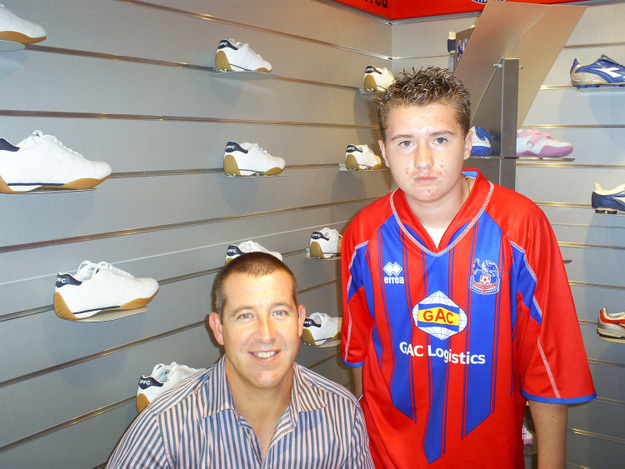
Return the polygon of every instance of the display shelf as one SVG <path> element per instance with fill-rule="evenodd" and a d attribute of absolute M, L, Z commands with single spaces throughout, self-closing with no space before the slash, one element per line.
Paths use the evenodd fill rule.
<path fill-rule="evenodd" d="M 319 345 L 309 345 L 302 341 L 302 344 L 308 348 L 312 349 L 319 348 L 326 348 L 335 347 L 339 345 L 340 345 L 340 339 L 335 339 L 337 340 L 326 340 L 323 344 Z"/>
<path fill-rule="evenodd" d="M 14 51 L 21 50 L 25 48 L 24 44 L 12 41 L 10 41 L 0 40 L 0 52 L 9 52 Z"/>
<path fill-rule="evenodd" d="M 389 169 L 385 166 L 379 169 L 373 169 L 357 170 L 353 170 L 347 169 L 345 163 L 338 163 L 339 171 L 350 172 L 356 173 L 365 172 L 370 172 L 385 171 Z"/>
<path fill-rule="evenodd" d="M 328 258 L 322 258 L 314 257 L 310 256 L 310 253 L 309 248 L 307 248 L 305 257 L 312 260 L 317 261 L 340 261 L 341 258 L 340 255 L 336 255 Z"/>
<path fill-rule="evenodd" d="M 94 188 L 80 189 L 61 189 L 47 188 L 35 189 L 30 191 L 7 193 L 2 191 L 1 194 L 10 195 L 21 195 L 34 194 L 67 193 L 84 192 L 95 191 L 95 186 Z"/>
<path fill-rule="evenodd" d="M 590 86 L 581 88 L 573 86 L 578 92 L 589 92 L 594 93 L 602 91 L 612 92 L 625 91 L 625 84 L 618 85 L 604 85 Z"/>
<path fill-rule="evenodd" d="M 225 72 L 216 70 L 217 77 L 226 79 L 239 80 L 255 80 L 270 79 L 275 78 L 279 75 L 272 73 L 263 72 L 247 71 L 239 71 Z"/>
<path fill-rule="evenodd" d="M 93 316 L 87 318 L 71 321 L 72 322 L 84 322 L 93 323 L 106 322 L 122 318 L 131 316 L 142 313 L 148 310 L 147 306 L 130 310 L 118 310 L 98 313 Z"/>
<path fill-rule="evenodd" d="M 469 160 L 474 159 L 472 160 L 481 159 L 485 160 L 492 159 L 505 159 L 514 160 L 521 163 L 525 161 L 530 162 L 559 163 L 557 162 L 571 162 L 575 161 L 575 158 L 569 157 L 546 157 L 514 156 L 506 156 L 493 155 L 489 156 L 471 156 Z"/>
<path fill-rule="evenodd" d="M 600 338 L 606 341 L 611 342 L 625 344 L 625 339 L 620 339 L 611 337 L 603 336 L 605 335 L 598 334 Z"/>

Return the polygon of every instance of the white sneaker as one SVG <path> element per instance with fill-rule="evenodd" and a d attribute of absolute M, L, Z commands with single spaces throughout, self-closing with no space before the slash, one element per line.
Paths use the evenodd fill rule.
<path fill-rule="evenodd" d="M 262 252 L 270 254 L 282 261 L 283 259 L 282 255 L 278 252 L 274 251 L 270 251 L 265 248 L 258 243 L 249 240 L 243 242 L 238 245 L 229 245 L 226 252 L 226 258 L 225 263 L 226 265 L 235 258 L 240 256 L 245 253 L 254 252 Z"/>
<path fill-rule="evenodd" d="M 315 346 L 321 346 L 325 344 L 329 341 L 334 341 L 340 339 L 341 331 L 341 317 L 331 317 L 325 313 L 315 312 L 305 319 L 302 337 L 302 342 L 308 345 Z"/>
<path fill-rule="evenodd" d="M 382 166 L 382 161 L 380 157 L 373 153 L 373 151 L 366 145 L 348 145 L 346 149 L 346 168 L 350 170 L 359 170 L 380 169 Z"/>
<path fill-rule="evenodd" d="M 325 227 L 320 230 L 313 232 L 310 238 L 310 249 L 309 247 L 310 257 L 326 259 L 341 255 L 341 245 L 342 237 L 337 230 Z"/>
<path fill-rule="evenodd" d="M 35 130 L 32 134 L 17 145 L 13 145 L 4 139 L 0 137 L 0 192 L 11 193 L 28 192 L 39 188 L 56 189 L 86 189 L 91 188 L 99 184 L 111 175 L 111 168 L 108 163 L 89 161 L 80 154 L 66 147 L 52 135 L 44 135 L 40 130 Z"/>
<path fill-rule="evenodd" d="M 184 379 L 193 374 L 204 369 L 196 369 L 192 368 L 172 362 L 170 365 L 158 364 L 153 368 L 151 375 L 148 376 L 142 375 L 138 382 L 136 404 L 137 410 L 140 414 L 158 395 L 173 387 Z"/>
<path fill-rule="evenodd" d="M 46 37 L 46 31 L 39 25 L 22 19 L 0 4 L 0 40 L 6 41 L 17 42 L 23 44 L 29 44 L 43 41 Z"/>
<path fill-rule="evenodd" d="M 563 142 L 559 141 L 546 132 L 540 132 L 539 130 L 532 128 L 533 129 L 517 130 L 517 138 L 516 157 L 522 157 L 526 156 L 535 157 L 563 157 L 572 153 L 574 147 L 568 142 Z"/>
<path fill-rule="evenodd" d="M 379 68 L 372 66 L 367 66 L 364 75 L 364 88 L 366 91 L 379 92 L 377 91 L 383 92 L 393 83 L 394 79 L 393 73 L 386 68 Z"/>
<path fill-rule="evenodd" d="M 232 176 L 241 176 L 262 175 L 269 176 L 278 174 L 282 172 L 285 166 L 285 160 L 281 158 L 270 155 L 257 144 L 245 142 L 240 144 L 231 141 L 226 144 L 223 166 L 226 174 Z"/>
<path fill-rule="evenodd" d="M 105 262 L 95 263 L 84 261 L 79 266 L 76 274 L 62 273 L 57 274 L 54 297 L 54 308 L 57 315 L 63 319 L 76 320 L 87 318 L 104 311 L 139 309 L 149 303 L 158 291 L 159 285 L 157 281 L 151 278 L 135 278 L 130 274 Z"/>
<path fill-rule="evenodd" d="M 232 39 L 225 39 L 220 41 L 217 49 L 215 62 L 217 70 L 222 71 L 246 71 L 269 72 L 272 70 L 272 65 L 251 49 L 247 43 L 243 44 Z"/>

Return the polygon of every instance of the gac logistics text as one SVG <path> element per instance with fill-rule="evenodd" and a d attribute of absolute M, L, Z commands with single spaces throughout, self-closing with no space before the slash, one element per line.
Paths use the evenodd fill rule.
<path fill-rule="evenodd" d="M 439 347 L 433 349 L 432 345 L 428 345 L 427 348 L 423 345 L 413 345 L 406 342 L 401 342 L 399 345 L 400 351 L 405 354 L 415 357 L 423 357 L 425 356 L 442 358 L 445 363 L 452 363 L 482 365 L 486 363 L 486 356 L 482 354 L 478 355 L 473 355 L 469 352 L 453 353 L 452 349 L 447 349 Z"/>

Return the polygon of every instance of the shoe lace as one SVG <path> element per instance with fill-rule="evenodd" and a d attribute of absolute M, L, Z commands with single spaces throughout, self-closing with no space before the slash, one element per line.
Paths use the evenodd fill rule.
<path fill-rule="evenodd" d="M 31 136 L 35 141 L 42 140 L 46 140 L 70 153 L 74 154 L 74 155 L 82 157 L 83 155 L 71 149 L 66 146 L 59 140 L 55 136 L 43 134 L 43 132 L 39 130 L 35 130 Z"/>
<path fill-rule="evenodd" d="M 102 269 L 107 270 L 109 270 L 119 275 L 126 276 L 124 277 L 131 278 L 135 278 L 131 274 L 121 269 L 117 268 L 106 262 L 101 262 L 97 264 L 97 270 L 96 272 Z"/>

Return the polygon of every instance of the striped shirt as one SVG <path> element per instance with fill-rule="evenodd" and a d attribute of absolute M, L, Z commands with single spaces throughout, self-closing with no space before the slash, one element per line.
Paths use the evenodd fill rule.
<path fill-rule="evenodd" d="M 362 410 L 354 396 L 343 387 L 304 367 L 295 363 L 291 403 L 279 420 L 266 456 L 263 461 L 259 442 L 251 426 L 236 409 L 228 386 L 223 359 L 207 370 L 190 377 L 163 394 L 135 419 L 114 452 L 107 466 L 111 468 L 273 468 L 315 469 L 324 468 L 373 468 Z"/>

